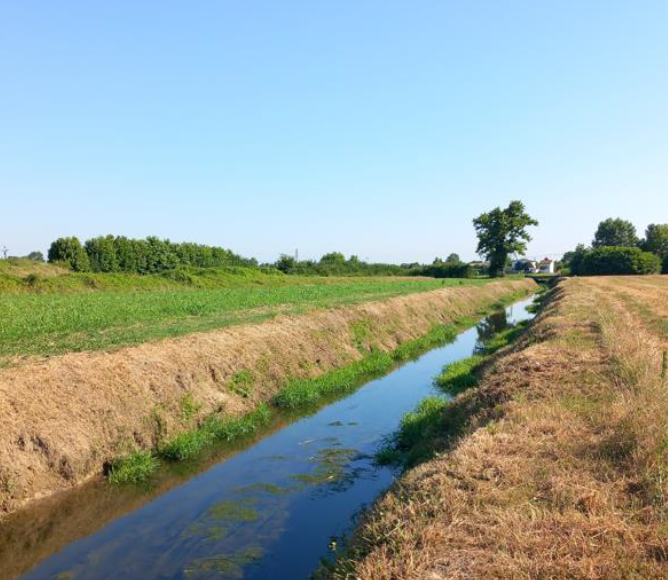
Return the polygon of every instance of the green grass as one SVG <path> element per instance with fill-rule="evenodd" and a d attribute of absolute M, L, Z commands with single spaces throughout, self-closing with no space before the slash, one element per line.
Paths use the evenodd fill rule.
<path fill-rule="evenodd" d="M 378 278 L 336 279 L 309 278 L 299 284 L 231 287 L 213 289 L 118 292 L 100 291 L 84 293 L 46 293 L 0 294 L 0 359 L 29 355 L 48 355 L 129 345 L 237 324 L 265 320 L 279 313 L 295 313 L 310 308 L 352 304 L 461 284 L 474 285 L 485 284 L 486 280 L 450 280 L 393 278 Z"/>
<path fill-rule="evenodd" d="M 454 339 L 457 332 L 457 327 L 448 325 L 440 325 L 435 327 L 423 337 L 415 340 L 406 342 L 390 353 L 374 350 L 363 359 L 334 370 L 315 378 L 290 380 L 272 402 L 276 407 L 292 410 L 317 404 L 322 398 L 344 394 L 353 390 L 363 381 L 374 375 L 382 374 L 388 371 L 401 361 L 407 360 L 432 347 Z"/>
<path fill-rule="evenodd" d="M 446 366 L 441 373 L 435 378 L 434 382 L 438 387 L 449 395 L 454 396 L 476 385 L 477 381 L 476 372 L 485 360 L 485 357 L 481 355 L 473 355 L 473 356 L 457 361 Z"/>
<path fill-rule="evenodd" d="M 391 465 L 396 464 L 413 465 L 421 461 L 428 459 L 432 456 L 432 442 L 434 437 L 442 432 L 443 412 L 448 404 L 446 400 L 440 397 L 428 397 L 420 402 L 414 411 L 410 411 L 402 417 L 399 427 L 389 440 L 382 445 L 376 455 L 377 462 L 382 465 Z"/>
<path fill-rule="evenodd" d="M 110 482 L 116 484 L 135 484 L 147 481 L 155 472 L 159 466 L 159 460 L 149 451 L 136 451 L 128 455 L 118 459 L 112 463 L 108 476 Z"/>
<path fill-rule="evenodd" d="M 259 428 L 268 424 L 271 418 L 271 409 L 266 405 L 262 404 L 253 411 L 239 418 L 231 418 L 212 416 L 207 419 L 199 428 L 182 433 L 170 440 L 159 449 L 158 454 L 161 458 L 172 461 L 181 461 L 193 458 L 203 451 L 208 446 L 215 442 L 230 441 L 253 434 Z"/>
<path fill-rule="evenodd" d="M 457 435 L 466 423 L 467 418 L 462 415 L 459 409 L 450 406 L 449 401 L 442 397 L 437 396 L 427 398 L 420 402 L 415 410 L 405 414 L 395 432 L 385 439 L 376 454 L 376 459 L 379 464 L 407 468 L 433 457 L 438 440 Z M 434 381 L 435 386 L 451 397 L 477 386 L 481 370 L 492 354 L 514 342 L 527 326 L 525 321 L 495 334 L 485 342 L 481 350 L 477 354 L 446 365 Z"/>

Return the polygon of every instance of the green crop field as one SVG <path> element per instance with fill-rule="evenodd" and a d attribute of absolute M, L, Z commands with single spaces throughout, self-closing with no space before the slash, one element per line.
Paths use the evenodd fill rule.
<path fill-rule="evenodd" d="M 469 280 L 377 277 L 373 278 L 305 278 L 265 275 L 268 281 L 254 275 L 240 281 L 235 277 L 231 286 L 210 289 L 183 287 L 179 289 L 140 291 L 125 284 L 122 290 L 102 290 L 65 292 L 0 292 L 0 360 L 6 364 L 17 357 L 32 355 L 50 355 L 73 351 L 104 349 L 219 328 L 234 324 L 263 321 L 280 313 L 299 313 L 311 308 L 351 304 L 440 288 L 444 286 L 466 284 L 485 284 L 485 280 Z M 97 280 L 104 282 L 103 275 L 97 275 Z"/>

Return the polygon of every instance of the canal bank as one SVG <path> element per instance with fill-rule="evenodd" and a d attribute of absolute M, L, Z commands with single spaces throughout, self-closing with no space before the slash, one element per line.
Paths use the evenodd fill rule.
<path fill-rule="evenodd" d="M 472 354 L 480 334 L 474 327 L 460 334 L 453 343 L 433 350 L 380 379 L 373 380 L 347 398 L 332 403 L 308 417 L 298 419 L 257 442 L 247 442 L 248 448 L 231 450 L 222 463 L 213 458 L 206 472 L 198 474 L 196 469 L 165 494 L 150 492 L 143 507 L 129 507 L 108 494 L 100 496 L 105 506 L 113 505 L 128 514 L 77 541 L 57 532 L 66 528 L 67 518 L 80 516 L 55 512 L 56 522 L 41 514 L 42 528 L 5 527 L 5 533 L 16 539 L 40 536 L 42 541 L 34 544 L 33 558 L 40 551 L 40 558 L 46 557 L 45 545 L 58 546 L 59 553 L 47 560 L 25 578 L 48 577 L 55 574 L 69 574 L 69 578 L 145 578 L 149 569 L 155 578 L 242 577 L 259 578 L 285 572 L 285 577 L 306 577 L 316 567 L 321 556 L 329 554 L 338 537 L 350 529 L 351 517 L 389 485 L 395 475 L 390 469 L 378 467 L 372 457 L 382 439 L 396 427 L 401 415 L 431 391 L 431 380 L 444 364 Z M 31 552 L 20 554 L 12 544 L 4 541 L 3 556 L 12 552 L 15 562 L 30 563 Z M 521 307 L 511 309 L 510 322 L 529 315 Z M 132 505 L 140 504 L 139 496 L 120 489 Z M 82 502 L 73 501 L 70 506 L 74 511 Z M 95 503 L 93 492 L 86 500 Z M 95 510 L 81 507 L 91 515 Z M 74 525 L 69 530 L 81 533 Z"/>
<path fill-rule="evenodd" d="M 0 505 L 5 514 L 60 490 L 70 489 L 98 475 L 118 458 L 140 450 L 151 451 L 163 448 L 181 434 L 199 428 L 211 416 L 233 421 L 272 401 L 292 380 L 313 379 L 365 359 L 371 351 L 389 353 L 424 337 L 437 326 L 452 325 L 465 318 L 478 315 L 500 300 L 531 291 L 536 286 L 529 280 L 506 280 L 473 287 L 461 286 L 354 306 L 316 310 L 300 316 L 283 316 L 261 324 L 240 326 L 108 352 L 74 353 L 0 369 L 2 439 L 0 443 Z"/>

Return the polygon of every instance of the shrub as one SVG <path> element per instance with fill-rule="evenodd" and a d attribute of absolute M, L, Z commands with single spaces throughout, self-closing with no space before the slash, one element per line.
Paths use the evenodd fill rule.
<path fill-rule="evenodd" d="M 206 268 L 211 267 L 236 266 L 257 267 L 257 260 L 244 258 L 227 249 L 190 243 L 174 243 L 154 237 L 143 239 L 130 239 L 122 236 L 118 237 L 108 235 L 87 240 L 83 249 L 77 238 L 61 238 L 53 243 L 49 252 L 49 262 L 61 261 L 74 271 L 86 271 L 90 269 L 96 272 L 130 272 L 142 274 L 159 273 L 189 266 Z"/>
<path fill-rule="evenodd" d="M 52 243 L 48 252 L 48 260 L 50 263 L 57 262 L 61 262 L 67 265 L 71 270 L 79 272 L 89 271 L 90 267 L 88 256 L 77 237 L 65 237 L 58 239 Z"/>
<path fill-rule="evenodd" d="M 469 278 L 474 276 L 474 270 L 469 264 L 463 263 L 449 263 L 438 263 L 426 266 L 415 268 L 410 271 L 411 275 L 432 277 L 437 278 Z"/>
<path fill-rule="evenodd" d="M 28 259 L 37 262 L 45 262 L 43 254 L 39 251 L 34 251 L 29 253 L 26 257 Z"/>
<path fill-rule="evenodd" d="M 582 270 L 583 275 L 637 275 L 658 273 L 661 268 L 661 261 L 656 255 L 643 251 L 636 247 L 600 247 L 587 252 L 583 259 Z"/>

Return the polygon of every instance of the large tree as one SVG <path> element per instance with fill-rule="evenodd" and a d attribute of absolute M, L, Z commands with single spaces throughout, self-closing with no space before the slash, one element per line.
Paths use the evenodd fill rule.
<path fill-rule="evenodd" d="M 477 253 L 485 257 L 490 263 L 489 273 L 493 278 L 503 275 L 504 269 L 508 256 L 513 253 L 522 254 L 526 251 L 526 243 L 532 239 L 525 229 L 529 226 L 537 226 L 539 222 L 527 214 L 522 201 L 512 201 L 507 208 L 503 209 L 498 207 L 475 218 L 473 222 L 478 238 Z"/>
<path fill-rule="evenodd" d="M 662 258 L 668 257 L 668 224 L 650 224 L 646 229 L 645 238 L 641 244 L 643 250 L 654 253 Z"/>
<path fill-rule="evenodd" d="M 636 247 L 639 241 L 636 232 L 636 228 L 631 222 L 618 218 L 609 218 L 599 223 L 592 245 L 595 248 L 610 246 L 621 247 Z"/>

